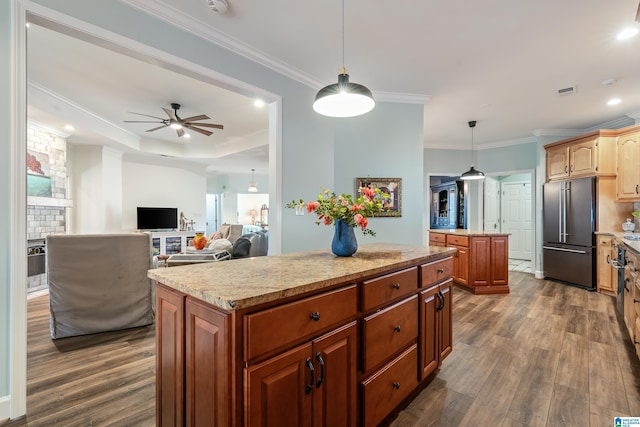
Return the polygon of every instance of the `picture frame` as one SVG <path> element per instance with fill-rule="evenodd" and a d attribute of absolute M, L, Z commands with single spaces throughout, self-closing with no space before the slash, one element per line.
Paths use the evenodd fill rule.
<path fill-rule="evenodd" d="M 358 190 L 363 187 L 369 187 L 373 189 L 379 188 L 384 192 L 390 195 L 388 212 L 377 214 L 376 217 L 401 217 L 402 199 L 402 178 L 384 178 L 358 177 L 356 180 L 356 196 L 359 196 Z"/>

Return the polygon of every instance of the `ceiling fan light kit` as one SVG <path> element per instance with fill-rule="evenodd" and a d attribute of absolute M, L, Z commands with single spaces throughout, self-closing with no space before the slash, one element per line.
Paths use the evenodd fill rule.
<path fill-rule="evenodd" d="M 471 149 L 472 163 L 469 170 L 463 173 L 460 178 L 462 180 L 480 180 L 485 178 L 485 174 L 480 171 L 475 169 L 473 162 L 474 151 L 473 142 L 473 129 L 477 122 L 475 121 L 469 121 L 468 124 L 471 129 L 471 136 L 472 134 L 471 143 Z"/>
<path fill-rule="evenodd" d="M 370 111 L 376 106 L 371 91 L 365 86 L 355 83 L 351 83 L 348 75 L 344 66 L 344 0 L 342 0 L 342 67 L 341 72 L 338 76 L 338 82 L 322 88 L 317 94 L 312 108 L 319 114 L 331 117 L 352 117 L 364 114 Z"/>
<path fill-rule="evenodd" d="M 205 127 L 208 128 L 223 129 L 223 125 L 206 123 L 199 123 L 200 120 L 207 120 L 211 118 L 204 114 L 188 117 L 183 119 L 178 114 L 181 105 L 177 103 L 170 103 L 172 111 L 166 108 L 162 108 L 169 118 L 163 118 L 140 113 L 131 112 L 129 113 L 157 119 L 156 121 L 123 121 L 126 123 L 158 123 L 162 125 L 145 131 L 150 132 L 169 127 L 176 130 L 178 137 L 182 137 L 189 138 L 190 136 L 185 132 L 185 128 L 209 137 L 213 132 L 201 128 Z"/>

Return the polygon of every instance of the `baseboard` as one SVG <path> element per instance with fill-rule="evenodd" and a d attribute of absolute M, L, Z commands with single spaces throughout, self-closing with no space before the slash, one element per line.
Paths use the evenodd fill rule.
<path fill-rule="evenodd" d="M 0 396 L 0 422 L 2 421 L 10 418 L 10 405 L 11 401 L 10 396 Z"/>
<path fill-rule="evenodd" d="M 536 271 L 534 275 L 535 278 L 538 279 L 544 279 L 544 272 L 542 271 Z"/>

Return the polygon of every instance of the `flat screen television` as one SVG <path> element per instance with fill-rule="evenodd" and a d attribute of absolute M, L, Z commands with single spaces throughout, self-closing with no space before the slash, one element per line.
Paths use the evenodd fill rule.
<path fill-rule="evenodd" d="M 178 228 L 178 215 L 177 208 L 151 207 L 137 207 L 137 229 L 142 230 L 168 230 L 166 229 L 174 230 Z"/>

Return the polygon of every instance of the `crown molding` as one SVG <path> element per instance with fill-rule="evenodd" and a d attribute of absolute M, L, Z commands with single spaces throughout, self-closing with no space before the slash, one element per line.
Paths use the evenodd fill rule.
<path fill-rule="evenodd" d="M 163 21 L 250 60 L 312 88 L 319 88 L 325 86 L 319 79 L 297 69 L 289 64 L 272 57 L 245 43 L 228 35 L 201 21 L 195 19 L 177 8 L 160 1 L 148 0 L 119 0 L 122 2 L 146 14 Z"/>
<path fill-rule="evenodd" d="M 630 112 L 625 115 L 631 118 L 636 121 L 637 124 L 640 119 L 640 111 L 636 112 Z"/>
<path fill-rule="evenodd" d="M 71 135 L 63 132 L 57 129 L 51 127 L 38 121 L 28 118 L 27 119 L 27 125 L 36 127 L 45 132 L 60 138 L 65 139 L 69 138 Z"/>
<path fill-rule="evenodd" d="M 569 137 L 577 135 L 584 133 L 584 129 L 539 129 L 531 132 L 536 137 L 546 136 L 550 136 Z"/>
<path fill-rule="evenodd" d="M 583 133 L 603 129 L 617 129 L 628 126 L 634 124 L 633 119 L 626 115 L 621 117 L 601 123 L 583 130 Z"/>

